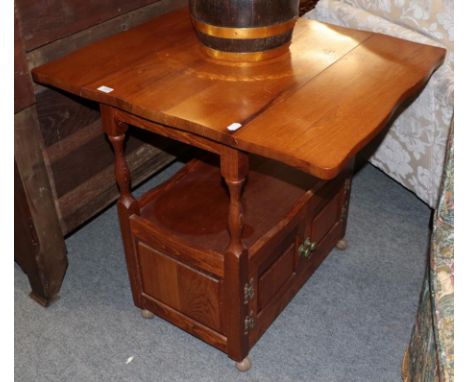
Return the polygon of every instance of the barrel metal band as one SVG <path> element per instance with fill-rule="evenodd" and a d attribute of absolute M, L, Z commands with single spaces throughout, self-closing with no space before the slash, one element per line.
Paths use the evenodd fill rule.
<path fill-rule="evenodd" d="M 222 60 L 236 62 L 258 62 L 266 60 L 272 59 L 288 52 L 290 44 L 288 43 L 276 48 L 264 51 L 248 52 L 230 52 L 218 50 L 202 45 L 202 48 L 207 55 L 212 58 Z"/>
<path fill-rule="evenodd" d="M 192 22 L 196 30 L 206 35 L 218 38 L 231 39 L 256 39 L 267 38 L 283 34 L 293 29 L 298 17 L 285 22 L 268 26 L 247 28 L 229 27 L 222 27 L 209 24 L 200 21 L 192 17 Z"/>

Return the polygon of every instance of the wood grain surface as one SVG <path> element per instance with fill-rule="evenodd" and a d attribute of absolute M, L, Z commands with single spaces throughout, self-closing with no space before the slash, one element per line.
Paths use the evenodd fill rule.
<path fill-rule="evenodd" d="M 184 176 L 174 180 L 151 193 L 151 197 L 141 203 L 141 216 L 150 221 L 159 231 L 174 235 L 191 247 L 199 248 L 204 251 L 212 250 L 222 254 L 230 243 L 227 222 L 229 207 L 229 195 L 219 173 L 219 168 L 215 160 L 192 161 L 182 171 Z M 249 176 L 243 195 L 244 215 L 244 227 L 242 235 L 242 242 L 248 249 L 252 246 L 289 212 L 306 191 L 313 188 L 317 180 L 298 171 L 288 172 L 286 166 L 270 161 L 252 158 Z"/>
<path fill-rule="evenodd" d="M 185 265 L 139 241 L 137 248 L 139 258 L 143 288 L 144 293 L 216 331 L 221 332 L 220 301 L 221 288 L 219 280 Z"/>
<path fill-rule="evenodd" d="M 155 2 L 155 0 L 134 0 L 130 1 L 122 0 L 102 0 L 93 2 L 78 0 L 15 0 L 21 10 L 22 8 L 22 22 L 25 44 L 27 51 L 63 37 L 87 28 L 95 24 L 126 13 L 132 10 Z"/>
<path fill-rule="evenodd" d="M 28 275 L 32 290 L 31 296 L 39 303 L 46 306 L 52 301 L 60 289 L 68 264 L 65 243 L 63 238 L 46 167 L 42 157 L 42 143 L 37 116 L 33 105 L 15 114 L 15 167 L 18 171 L 15 177 L 16 184 L 15 189 L 18 193 L 15 197 L 15 207 L 17 196 L 21 207 L 15 209 L 15 228 L 17 223 L 21 225 L 20 229 L 24 236 L 18 236 L 15 231 L 15 259 L 22 265 L 23 269 Z M 26 235 L 28 231 L 23 228 L 29 222 L 34 234 Z M 18 241 L 27 241 L 32 239 L 33 252 L 26 243 L 19 244 Z"/>
<path fill-rule="evenodd" d="M 20 29 L 17 17 L 17 11 L 15 7 L 14 22 L 14 112 L 16 113 L 35 103 L 32 83 L 24 51 L 24 47 Z"/>
<path fill-rule="evenodd" d="M 192 132 L 236 148 L 279 160 L 322 178 L 329 179 L 337 175 L 351 158 L 382 129 L 401 103 L 421 90 L 433 72 L 444 59 L 445 50 L 373 33 L 342 28 L 302 19 L 296 25 L 290 53 L 262 64 L 234 65 L 207 59 L 201 52 L 190 22 L 188 11 L 184 9 L 154 20 L 141 26 L 91 45 L 61 59 L 35 69 L 32 73 L 37 81 L 54 86 L 99 102 L 114 106 L 147 119 Z M 227 127 L 234 122 L 242 124 L 242 128 L 235 132 L 228 131 Z M 109 94 L 98 90 L 103 85 L 114 89 Z"/>

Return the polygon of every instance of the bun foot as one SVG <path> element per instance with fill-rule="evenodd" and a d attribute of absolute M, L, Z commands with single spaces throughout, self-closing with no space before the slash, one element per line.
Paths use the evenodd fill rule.
<path fill-rule="evenodd" d="M 250 369 L 252 365 L 251 361 L 249 357 L 245 357 L 241 362 L 235 362 L 235 365 L 237 369 L 241 372 L 245 372 L 249 370 Z"/>
<path fill-rule="evenodd" d="M 146 319 L 150 319 L 154 318 L 154 314 L 148 310 L 144 309 L 142 309 L 141 312 L 142 317 Z"/>
<path fill-rule="evenodd" d="M 340 239 L 336 245 L 336 248 L 339 250 L 346 250 L 348 245 L 347 241 L 345 239 L 341 239 L 341 241 Z"/>

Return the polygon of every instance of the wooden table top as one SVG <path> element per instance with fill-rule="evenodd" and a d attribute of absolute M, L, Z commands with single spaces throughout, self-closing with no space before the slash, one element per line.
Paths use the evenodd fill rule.
<path fill-rule="evenodd" d="M 289 54 L 263 63 L 241 65 L 215 61 L 204 56 L 192 28 L 187 10 L 183 9 L 155 19 L 138 27 L 103 40 L 33 70 L 33 77 L 39 83 L 50 85 L 101 103 L 113 106 L 155 122 L 193 133 L 242 150 L 278 160 L 324 179 L 334 178 L 355 154 L 384 128 L 386 123 L 404 101 L 418 93 L 444 58 L 446 50 L 373 33 L 343 28 L 303 19 L 297 22 Z M 226 128 L 233 123 L 239 123 L 243 126 L 233 133 Z M 108 93 L 98 90 L 102 85 L 114 90 Z"/>

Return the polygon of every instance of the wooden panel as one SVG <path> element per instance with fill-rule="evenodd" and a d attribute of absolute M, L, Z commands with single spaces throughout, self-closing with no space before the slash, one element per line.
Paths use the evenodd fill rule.
<path fill-rule="evenodd" d="M 249 260 L 250 262 L 249 271 L 259 275 L 263 274 L 288 247 L 291 243 L 295 242 L 296 248 L 304 239 L 304 223 L 308 209 L 312 196 L 311 192 L 305 192 L 302 197 L 298 200 L 296 204 L 283 219 L 279 221 L 259 240 L 249 250 Z"/>
<path fill-rule="evenodd" d="M 99 110 L 97 104 L 93 102 L 85 100 L 79 97 L 53 90 L 47 90 L 37 94 L 37 111 L 42 134 L 45 146 L 48 147 L 55 143 L 60 142 L 72 134 L 100 119 Z"/>
<path fill-rule="evenodd" d="M 212 250 L 201 250 L 192 246 L 189 246 L 177 240 L 177 236 L 167 232 L 159 230 L 147 220 L 136 215 L 131 217 L 130 221 L 131 233 L 139 240 L 151 246 L 158 248 L 165 253 L 170 255 L 179 262 L 183 263 L 192 268 L 220 279 L 224 277 L 224 255 Z"/>
<path fill-rule="evenodd" d="M 258 285 L 258 310 L 260 310 L 267 305 L 274 296 L 294 273 L 296 248 L 295 244 L 295 240 L 289 243 L 289 245 L 287 249 L 265 273 L 260 277 Z"/>
<path fill-rule="evenodd" d="M 343 185 L 343 180 L 345 175 L 344 173 L 332 180 L 325 183 L 318 189 L 314 190 L 314 195 L 309 205 L 310 216 L 316 216 L 324 206 L 328 203 L 330 195 L 336 194 Z"/>
<path fill-rule="evenodd" d="M 142 298 L 142 305 L 150 311 L 167 320 L 173 324 L 199 338 L 222 351 L 227 352 L 227 340 L 226 336 L 219 333 L 166 305 L 151 298 L 151 297 L 144 295 Z"/>
<path fill-rule="evenodd" d="M 40 291 L 39 295 L 45 295 L 38 265 L 35 260 L 40 249 L 37 235 L 28 203 L 27 198 L 19 173 L 15 160 L 14 165 L 14 188 L 15 192 L 14 203 L 14 256 L 16 261 L 27 275 L 33 290 Z"/>
<path fill-rule="evenodd" d="M 26 60 L 21 33 L 17 19 L 17 12 L 15 6 L 14 27 L 14 109 L 16 113 L 33 104 L 35 100 L 34 98 L 33 89 L 28 67 Z"/>
<path fill-rule="evenodd" d="M 119 194 L 118 189 L 115 183 L 114 170 L 114 166 L 108 166 L 103 170 L 94 174 L 94 175 L 61 197 L 58 201 L 59 208 L 61 213 L 61 225 L 64 234 L 68 234 L 73 230 L 109 205 L 117 199 Z M 175 157 L 174 151 L 170 154 L 160 149 L 146 143 L 127 155 L 127 159 L 132 175 L 132 185 L 135 187 L 159 170 L 174 161 Z"/>
<path fill-rule="evenodd" d="M 73 0 L 15 0 L 20 11 L 20 16 L 26 49 L 31 50 L 37 47 L 87 28 L 119 15 L 126 13 L 132 10 L 149 4 L 155 2 L 155 0 L 105 0 L 95 1 Z"/>
<path fill-rule="evenodd" d="M 179 143 L 183 143 L 211 153 L 220 154 L 225 150 L 225 147 L 215 142 L 196 135 L 185 132 L 177 129 L 167 128 L 167 126 L 161 125 L 133 115 L 117 110 L 116 110 L 114 115 L 117 120 L 123 123 L 126 123 L 133 126 L 137 126 L 141 129 L 154 133 L 155 136 L 164 137 L 178 141 Z"/>
<path fill-rule="evenodd" d="M 47 305 L 59 291 L 67 267 L 66 250 L 56 211 L 53 194 L 42 155 L 42 145 L 36 113 L 34 107 L 29 107 L 15 115 L 15 159 L 28 201 L 31 216 L 37 235 L 40 250 L 34 259 L 41 273 L 42 290 L 33 290 L 33 294 L 40 303 Z"/>
<path fill-rule="evenodd" d="M 78 149 L 83 145 L 103 135 L 102 131 L 101 120 L 96 120 L 96 121 L 84 127 L 79 128 L 76 132 L 67 136 L 48 147 L 45 147 L 45 153 L 50 163 L 55 163 Z M 61 130 L 59 127 L 56 132 L 60 137 Z"/>
<path fill-rule="evenodd" d="M 332 194 L 328 196 L 332 198 L 328 203 L 319 213 L 312 221 L 310 225 L 309 235 L 312 242 L 318 243 L 324 238 L 327 233 L 335 224 L 340 218 L 341 211 L 343 204 L 343 199 L 342 194 L 343 193 L 339 192 L 332 197 Z"/>
<path fill-rule="evenodd" d="M 344 223 L 342 222 L 334 226 L 320 246 L 313 257 L 312 255 L 309 261 L 300 268 L 298 267 L 296 276 L 289 279 L 284 285 L 280 293 L 276 294 L 269 304 L 257 315 L 256 326 L 249 334 L 249 346 L 253 347 L 254 345 L 275 319 L 287 305 L 304 284 L 316 270 L 331 251 L 339 239 L 343 238 L 344 230 L 343 232 Z"/>
<path fill-rule="evenodd" d="M 113 166 L 114 159 L 112 150 L 103 133 L 87 142 L 57 161 L 51 164 L 51 169 L 55 182 L 55 187 L 58 199 L 62 196 L 86 181 L 94 175 L 109 166 Z M 140 140 L 134 138 L 128 140 L 126 152 L 130 153 L 139 148 L 144 143 Z"/>
<path fill-rule="evenodd" d="M 221 331 L 220 312 L 220 298 L 221 288 L 219 280 L 188 267 L 144 244 L 139 241 L 138 246 L 139 265 L 144 293 L 157 300 L 219 332 Z"/>

